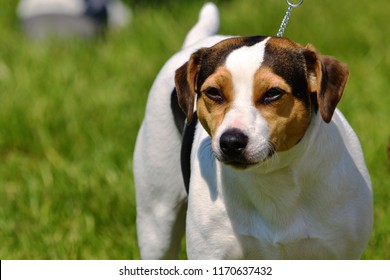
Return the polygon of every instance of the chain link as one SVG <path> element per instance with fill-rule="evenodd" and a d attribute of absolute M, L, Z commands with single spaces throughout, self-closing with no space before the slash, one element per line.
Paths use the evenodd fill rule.
<path fill-rule="evenodd" d="M 300 0 L 299 3 L 295 4 L 292 3 L 288 0 L 286 0 L 288 7 L 285 15 L 283 19 L 277 34 L 278 37 L 282 37 L 286 27 L 290 18 L 291 14 L 293 8 L 298 7 L 302 4 L 304 0 Z"/>

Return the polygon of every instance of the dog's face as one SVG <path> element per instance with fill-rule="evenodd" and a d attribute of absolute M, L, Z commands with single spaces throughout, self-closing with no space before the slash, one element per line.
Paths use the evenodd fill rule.
<path fill-rule="evenodd" d="M 212 149 L 217 159 L 238 168 L 243 168 L 263 162 L 275 153 L 289 150 L 303 138 L 312 117 L 318 110 L 325 122 L 329 123 L 342 94 L 349 74 L 347 67 L 333 58 L 321 55 L 311 46 L 303 47 L 285 38 L 267 37 L 238 37 L 225 40 L 209 48 L 200 49 L 191 56 L 190 60 L 177 70 L 175 79 L 179 102 L 189 121 L 192 119 L 195 100 L 199 120 L 212 139 Z"/>

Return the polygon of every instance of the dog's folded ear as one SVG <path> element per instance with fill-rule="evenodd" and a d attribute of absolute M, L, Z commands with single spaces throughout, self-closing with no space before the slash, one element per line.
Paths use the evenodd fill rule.
<path fill-rule="evenodd" d="M 309 85 L 309 89 L 311 92 L 316 94 L 316 101 L 317 101 L 321 116 L 326 123 L 330 122 L 337 105 L 341 98 L 349 75 L 349 71 L 347 65 L 344 64 L 332 57 L 326 56 L 318 53 L 313 46 L 307 44 L 304 54 L 306 60 Z"/>
<path fill-rule="evenodd" d="M 191 122 L 193 116 L 195 99 L 197 88 L 196 89 L 197 78 L 202 58 L 203 49 L 201 49 L 191 55 L 190 60 L 176 70 L 175 77 L 175 82 L 178 99 L 179 105 L 186 115 L 187 119 L 187 123 Z"/>

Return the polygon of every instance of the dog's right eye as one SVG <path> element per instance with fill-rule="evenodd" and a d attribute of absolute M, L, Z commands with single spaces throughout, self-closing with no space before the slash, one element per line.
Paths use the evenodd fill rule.
<path fill-rule="evenodd" d="M 220 89 L 214 87 L 210 87 L 206 89 L 203 92 L 207 97 L 219 104 L 223 102 L 224 100 L 223 94 L 222 93 Z"/>

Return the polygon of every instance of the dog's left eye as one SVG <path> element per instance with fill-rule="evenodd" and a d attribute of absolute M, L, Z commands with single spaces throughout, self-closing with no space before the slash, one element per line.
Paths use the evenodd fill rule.
<path fill-rule="evenodd" d="M 282 97 L 285 93 L 286 92 L 279 88 L 274 87 L 276 88 L 270 88 L 262 97 L 260 101 L 260 103 L 264 104 L 266 105 L 278 100 Z"/>
<path fill-rule="evenodd" d="M 221 103 L 225 100 L 224 99 L 223 95 L 220 89 L 213 87 L 209 87 L 203 91 L 206 96 L 217 103 Z"/>

